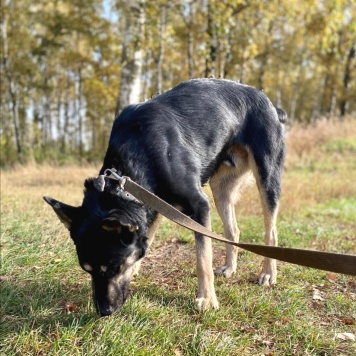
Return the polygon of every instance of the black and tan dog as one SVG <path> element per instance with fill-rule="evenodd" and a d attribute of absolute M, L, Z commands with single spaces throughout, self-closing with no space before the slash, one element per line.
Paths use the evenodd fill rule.
<path fill-rule="evenodd" d="M 263 93 L 251 87 L 231 81 L 211 79 L 195 79 L 181 84 L 165 93 L 146 102 L 126 107 L 114 122 L 109 144 L 100 174 L 106 169 L 115 167 L 121 175 L 125 175 L 171 204 L 180 207 L 182 211 L 204 226 L 210 229 L 210 208 L 208 199 L 201 187 L 209 182 L 212 190 L 216 206 L 224 224 L 225 237 L 233 241 L 239 241 L 239 230 L 236 223 L 234 207 L 242 190 L 253 176 L 257 182 L 263 207 L 265 230 L 265 244 L 277 245 L 276 221 L 281 187 L 281 176 L 285 153 L 285 148 L 282 125 L 286 118 L 284 111 L 275 108 Z M 158 214 L 118 188 L 113 182 L 107 179 L 104 192 L 97 191 L 94 178 L 85 181 L 84 199 L 81 207 L 72 207 L 50 198 L 44 197 L 68 229 L 75 244 L 81 267 L 92 276 L 94 302 L 100 316 L 110 315 L 122 305 L 127 297 L 131 276 L 138 270 L 140 262 L 153 238 L 159 221 Z M 195 234 L 198 282 L 197 307 L 201 309 L 219 308 L 214 288 L 214 274 L 212 264 L 212 247 L 210 238 Z M 216 273 L 229 277 L 236 271 L 237 247 L 226 245 L 226 264 L 217 269 Z M 277 275 L 275 260 L 265 258 L 259 282 L 264 285 L 275 284 Z"/>

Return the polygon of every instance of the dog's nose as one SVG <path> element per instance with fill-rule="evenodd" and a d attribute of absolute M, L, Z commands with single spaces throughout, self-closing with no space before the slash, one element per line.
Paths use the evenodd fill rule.
<path fill-rule="evenodd" d="M 113 312 L 114 314 L 115 309 L 111 307 L 108 307 L 104 308 L 100 308 L 99 313 L 100 317 L 103 317 L 111 315 Z"/>

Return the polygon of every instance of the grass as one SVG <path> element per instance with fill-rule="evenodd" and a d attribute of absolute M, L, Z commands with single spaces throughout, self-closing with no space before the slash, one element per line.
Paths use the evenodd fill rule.
<path fill-rule="evenodd" d="M 188 231 L 164 220 L 153 246 L 143 263 L 141 273 L 131 284 L 131 296 L 121 311 L 110 317 L 99 319 L 95 314 L 91 300 L 90 279 L 78 266 L 73 245 L 66 231 L 41 197 L 47 194 L 74 206 L 81 203 L 83 178 L 97 175 L 98 167 L 71 167 L 29 166 L 1 172 L 1 210 L 0 355 L 251 355 L 356 355 L 356 341 L 343 341 L 336 335 L 344 333 L 356 334 L 356 281 L 354 277 L 334 274 L 279 262 L 279 279 L 276 287 L 265 289 L 257 285 L 257 277 L 263 260 L 258 256 L 242 250 L 239 255 L 238 273 L 230 279 L 217 278 L 215 284 L 220 306 L 219 311 L 198 312 L 193 305 L 196 288 L 194 243 Z M 321 122 L 315 127 L 294 127 L 288 135 L 289 154 L 284 174 L 283 189 L 278 225 L 281 246 L 293 247 L 356 254 L 356 161 L 354 157 L 356 135 L 354 122 L 347 121 L 340 124 Z M 237 216 L 243 242 L 262 243 L 263 227 L 261 210 L 256 190 L 252 188 L 247 191 L 238 207 Z M 223 246 L 214 242 L 214 265 L 219 266 L 223 260 Z M 212 218 L 214 230 L 222 234 L 222 225 L 214 209 Z M 316 289 L 320 298 L 312 299 Z"/>

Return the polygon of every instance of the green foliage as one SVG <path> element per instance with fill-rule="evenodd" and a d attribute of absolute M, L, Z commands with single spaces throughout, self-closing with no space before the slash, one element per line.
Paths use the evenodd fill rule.
<path fill-rule="evenodd" d="M 180 1 L 155 0 L 144 2 L 144 40 L 142 44 L 143 75 L 141 79 L 141 100 L 157 94 L 158 78 L 162 78 L 162 89 L 166 90 L 191 77 L 202 77 L 206 73 L 233 79 L 263 89 L 276 105 L 283 107 L 289 114 L 291 121 L 311 122 L 322 116 L 352 115 L 356 110 L 355 63 L 356 39 L 355 2 L 347 0 L 317 1 L 262 0 L 254 1 L 227 1 L 208 0 Z M 121 72 L 125 65 L 121 60 L 123 45 L 132 46 L 124 38 L 125 20 L 133 13 L 125 14 L 126 2 L 94 0 L 86 1 L 18 1 L 6 0 L 3 5 L 2 29 L 3 45 L 1 73 L 2 151 L 1 165 L 11 164 L 20 159 L 19 143 L 26 159 L 42 159 L 48 146 L 54 142 L 61 154 L 74 155 L 74 159 L 101 159 L 105 151 L 115 111 L 120 85 Z M 163 6 L 167 10 L 163 28 L 161 14 Z M 15 121 L 14 107 L 19 115 Z"/>

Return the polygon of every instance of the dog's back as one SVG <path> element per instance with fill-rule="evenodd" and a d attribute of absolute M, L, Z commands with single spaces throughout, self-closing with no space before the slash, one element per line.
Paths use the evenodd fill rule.
<path fill-rule="evenodd" d="M 166 171 L 172 170 L 172 165 L 189 168 L 191 172 L 199 174 L 201 184 L 205 184 L 217 168 L 225 159 L 229 148 L 233 145 L 240 144 L 249 148 L 253 151 L 258 151 L 256 144 L 270 136 L 269 141 L 279 141 L 283 139 L 281 127 L 278 117 L 284 118 L 283 111 L 278 116 L 276 110 L 264 93 L 252 87 L 240 84 L 233 81 L 218 79 L 195 79 L 183 83 L 172 89 L 144 103 L 127 106 L 114 123 L 109 145 L 109 151 L 117 155 L 118 151 L 123 157 L 118 161 L 112 156 L 105 159 L 115 159 L 115 164 L 121 171 L 129 169 L 127 173 L 134 177 L 139 173 L 129 167 L 120 167 L 120 161 L 130 162 L 129 155 L 138 155 L 147 157 L 147 166 L 159 159 L 159 180 L 167 182 L 167 175 L 161 163 L 167 161 L 173 163 L 166 167 Z M 136 144 L 139 137 L 140 145 Z M 107 161 L 103 166 L 109 166 Z"/>

